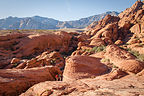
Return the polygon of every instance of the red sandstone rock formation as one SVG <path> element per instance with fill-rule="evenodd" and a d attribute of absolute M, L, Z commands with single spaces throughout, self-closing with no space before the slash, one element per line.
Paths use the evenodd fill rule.
<path fill-rule="evenodd" d="M 61 71 L 56 67 L 41 67 L 41 68 L 25 69 L 1 69 L 0 72 L 0 95 L 3 96 L 14 96 L 20 94 L 20 93 L 25 91 L 28 88 L 37 83 L 42 82 L 47 80 L 52 81 L 56 80 L 55 79 L 55 75 L 59 73 L 61 73 Z"/>
<path fill-rule="evenodd" d="M 57 96 L 65 95 L 72 96 L 99 96 L 103 95 L 110 96 L 133 96 L 144 95 L 144 88 L 143 84 L 144 80 L 144 54 L 143 48 L 144 46 L 144 10 L 144 2 L 137 1 L 133 6 L 120 13 L 118 17 L 108 15 L 100 21 L 93 23 L 86 28 L 90 30 L 88 30 L 83 33 L 77 34 L 73 33 L 61 32 L 56 32 L 55 34 L 41 35 L 15 34 L 14 35 L 2 36 L 0 38 L 0 68 L 12 68 L 17 65 L 16 69 L 5 69 L 0 70 L 0 81 L 2 82 L 0 85 L 0 95 L 17 94 L 16 91 L 20 92 L 27 87 L 29 87 L 36 83 L 43 81 L 50 80 L 54 80 L 54 77 L 59 69 L 55 71 L 51 69 L 56 67 L 47 68 L 48 65 L 57 66 L 61 68 L 65 66 L 63 77 L 64 81 L 54 82 L 49 81 L 37 84 L 32 87 L 20 96 L 34 96 L 38 95 L 43 96 L 50 96 L 48 95 Z M 100 46 L 102 45 L 107 46 L 105 51 L 100 52 L 90 51 L 96 46 Z M 127 51 L 129 47 L 133 51 L 139 51 L 135 55 L 133 52 Z M 68 56 L 65 63 L 65 61 L 61 54 Z M 29 81 L 32 85 L 28 85 L 25 81 Z M 46 66 L 43 68 L 38 68 L 42 66 Z M 38 67 L 35 69 L 30 69 L 34 67 Z M 139 55 L 141 57 L 139 60 Z"/>
<path fill-rule="evenodd" d="M 67 57 L 65 69 L 63 75 L 63 80 L 66 81 L 71 80 L 75 80 L 85 78 L 91 78 L 93 76 L 98 76 L 106 73 L 108 70 L 107 66 L 101 63 L 99 58 L 92 57 L 88 56 L 73 56 L 68 58 Z"/>

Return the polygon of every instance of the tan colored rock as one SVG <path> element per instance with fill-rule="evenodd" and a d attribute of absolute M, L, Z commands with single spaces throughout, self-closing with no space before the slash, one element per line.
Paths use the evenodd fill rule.
<path fill-rule="evenodd" d="M 17 58 L 13 58 L 11 61 L 11 64 L 19 63 L 20 61 L 21 60 Z"/>
<path fill-rule="evenodd" d="M 114 43 L 117 45 L 119 45 L 123 44 L 123 41 L 122 40 L 118 40 Z"/>
<path fill-rule="evenodd" d="M 0 95 L 3 96 L 14 96 L 19 94 L 28 88 L 37 83 L 47 81 L 47 80 L 54 81 L 55 79 L 55 75 L 59 73 L 60 75 L 61 71 L 56 67 L 41 67 L 41 68 L 25 69 L 1 69 L 0 72 Z"/>
<path fill-rule="evenodd" d="M 93 76 L 96 76 L 101 75 L 107 72 L 108 69 L 107 66 L 101 63 L 99 58 L 96 58 L 88 56 L 72 56 L 68 58 L 67 57 L 66 64 L 63 75 L 63 80 L 66 81 L 80 79 L 85 78 L 89 78 Z"/>

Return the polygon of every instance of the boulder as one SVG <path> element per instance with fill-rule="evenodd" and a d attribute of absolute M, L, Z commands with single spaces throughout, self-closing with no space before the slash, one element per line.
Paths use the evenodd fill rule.
<path fill-rule="evenodd" d="M 135 59 L 135 57 L 131 54 L 125 50 L 119 48 L 118 46 L 114 45 L 108 45 L 106 48 L 105 58 L 110 59 L 112 63 L 116 63 L 120 61 L 121 62 L 123 60 L 131 59 Z"/>
<path fill-rule="evenodd" d="M 109 59 L 111 63 L 112 63 L 119 68 L 126 72 L 138 73 L 139 72 L 144 68 L 143 66 L 144 64 L 139 61 L 137 61 L 135 57 L 131 54 L 128 52 L 124 50 L 119 48 L 118 46 L 114 45 L 109 45 L 106 49 L 105 58 Z"/>
<path fill-rule="evenodd" d="M 89 78 L 93 76 L 98 76 L 104 74 L 108 71 L 108 67 L 102 63 L 101 63 L 99 58 L 92 57 L 88 56 L 82 56 L 76 55 L 78 56 L 72 56 L 66 59 L 66 64 L 63 75 L 63 79 L 64 81 L 75 80 L 85 78 Z"/>
<path fill-rule="evenodd" d="M 46 81 L 48 80 L 53 81 L 55 80 L 55 76 L 56 74 L 60 74 L 62 72 L 56 67 L 40 67 L 42 68 L 38 68 L 24 69 L 1 69 L 0 72 L 0 95 L 3 96 L 15 96 L 21 93 L 22 92 L 23 92 L 30 87 L 35 84 L 41 82 Z"/>
<path fill-rule="evenodd" d="M 144 69 L 144 63 L 142 63 L 136 60 L 131 59 L 129 60 L 124 60 L 119 63 L 115 63 L 114 65 L 126 72 L 131 72 L 136 74 L 137 73 Z"/>

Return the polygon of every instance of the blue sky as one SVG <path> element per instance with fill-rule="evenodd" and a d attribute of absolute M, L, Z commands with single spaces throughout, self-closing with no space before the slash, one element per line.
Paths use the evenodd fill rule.
<path fill-rule="evenodd" d="M 75 20 L 86 17 L 98 14 L 103 13 L 107 11 L 116 11 L 120 12 L 132 6 L 136 1 L 137 0 L 0 0 L 0 18 L 5 18 L 9 16 L 24 17 L 29 17 L 34 16 L 36 15 L 45 17 L 52 18 L 63 21 L 71 20 Z"/>

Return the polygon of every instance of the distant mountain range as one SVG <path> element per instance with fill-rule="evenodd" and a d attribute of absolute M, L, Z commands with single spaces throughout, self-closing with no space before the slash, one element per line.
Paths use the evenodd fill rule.
<path fill-rule="evenodd" d="M 15 17 L 11 17 L 11 16 L 7 18 L 3 19 L 0 19 L 0 29 L 55 29 L 70 28 L 84 28 L 90 24 L 95 21 L 98 21 L 102 19 L 107 15 L 109 14 L 115 16 L 116 16 L 120 13 L 113 11 L 108 11 L 108 12 L 92 16 L 73 21 L 61 21 L 50 18 L 42 17 L 38 16 L 30 17 L 21 18 Z"/>

